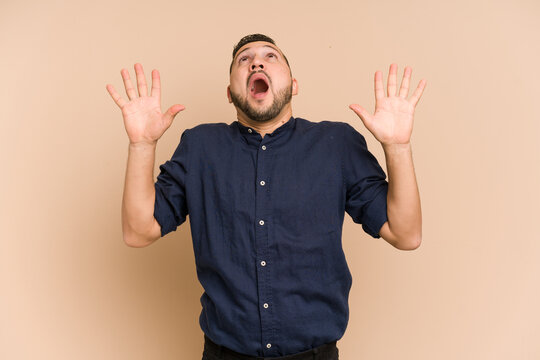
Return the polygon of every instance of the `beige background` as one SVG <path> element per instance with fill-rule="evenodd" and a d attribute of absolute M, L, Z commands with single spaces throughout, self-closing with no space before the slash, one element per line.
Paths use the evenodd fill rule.
<path fill-rule="evenodd" d="M 293 100 L 293 114 L 314 121 L 347 121 L 366 136 L 369 147 L 386 171 L 383 150 L 347 105 L 353 102 L 374 110 L 373 74 L 380 69 L 386 84 L 389 65 L 396 61 L 400 80 L 406 65 L 413 66 L 412 85 L 424 78 L 428 83 L 416 110 L 412 146 L 423 211 L 423 244 L 413 252 L 401 251 L 370 237 L 346 215 L 343 243 L 353 277 L 349 325 L 338 345 L 342 359 L 418 359 L 540 359 L 540 237 L 538 233 L 540 193 L 539 109 L 540 5 L 536 0 L 500 1 L 274 1 L 270 2 L 90 1 L 25 1 L 3 0 L 0 4 L 1 126 L 0 359 L 201 359 L 203 338 L 198 322 L 202 289 L 197 280 L 188 222 L 148 248 L 128 248 L 121 238 L 120 211 L 128 143 L 120 111 L 104 88 L 108 82 L 124 93 L 119 69 L 126 67 L 134 78 L 133 64 L 141 62 L 149 80 L 151 68 L 161 70 L 164 109 L 177 102 L 187 106 L 158 143 L 155 169 L 172 155 L 183 130 L 201 123 L 235 121 L 235 110 L 227 101 L 228 69 L 233 45 L 244 35 L 260 31 L 274 37 L 289 59 L 301 91 Z"/>

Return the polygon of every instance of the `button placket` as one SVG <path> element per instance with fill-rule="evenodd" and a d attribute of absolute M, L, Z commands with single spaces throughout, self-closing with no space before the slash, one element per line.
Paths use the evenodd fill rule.
<path fill-rule="evenodd" d="M 257 222 L 255 236 L 256 252 L 261 266 L 257 267 L 257 271 L 258 283 L 257 281 L 259 299 L 261 306 L 259 311 L 261 322 L 262 345 L 269 350 L 263 350 L 264 356 L 277 356 L 277 349 L 271 347 L 274 340 L 274 321 L 272 311 L 270 306 L 272 298 L 270 269 L 267 267 L 267 263 L 264 259 L 268 260 L 268 255 L 269 231 L 268 226 L 272 226 L 269 216 L 269 199 L 268 188 L 265 180 L 268 176 L 267 171 L 266 159 L 270 158 L 267 150 L 267 146 L 259 144 L 258 149 L 256 165 L 256 178 L 260 179 L 255 189 L 256 192 L 255 197 L 255 218 Z M 265 136 L 261 141 L 267 140 Z"/>

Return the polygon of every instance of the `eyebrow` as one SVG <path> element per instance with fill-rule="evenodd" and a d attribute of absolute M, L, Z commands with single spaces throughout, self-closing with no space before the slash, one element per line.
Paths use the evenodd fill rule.
<path fill-rule="evenodd" d="M 234 59 L 236 60 L 237 57 L 242 53 L 247 50 L 251 49 L 251 47 L 248 47 L 244 49 L 238 53 L 236 55 Z M 275 50 L 281 55 L 278 49 L 273 46 L 269 45 L 265 45 L 262 47 L 267 47 L 271 48 Z"/>

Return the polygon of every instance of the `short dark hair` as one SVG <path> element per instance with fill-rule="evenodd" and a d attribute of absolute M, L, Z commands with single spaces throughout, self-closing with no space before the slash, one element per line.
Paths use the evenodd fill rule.
<path fill-rule="evenodd" d="M 245 45 L 252 42 L 261 41 L 268 42 L 272 44 L 278 46 L 274 43 L 276 42 L 271 38 L 263 34 L 255 33 L 257 34 L 252 34 L 244 36 L 238 43 L 234 46 L 232 56 L 233 61 L 231 61 L 230 70 L 230 74 L 232 71 L 232 67 L 234 59 L 239 49 Z M 290 66 L 288 61 L 285 55 L 283 53 L 283 56 L 290 70 Z"/>

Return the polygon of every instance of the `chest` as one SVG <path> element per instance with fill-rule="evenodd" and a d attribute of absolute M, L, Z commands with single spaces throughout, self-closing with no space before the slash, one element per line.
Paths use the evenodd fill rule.
<path fill-rule="evenodd" d="M 254 218 L 263 218 L 288 227 L 288 231 L 306 231 L 306 227 L 315 232 L 334 228 L 338 224 L 344 205 L 344 188 L 341 163 L 342 159 L 337 146 L 331 142 L 313 141 L 293 143 L 288 146 L 274 147 L 270 144 L 263 147 L 264 142 L 258 147 L 232 146 L 228 147 L 208 148 L 200 153 L 191 168 L 195 170 L 191 174 L 190 185 L 205 206 L 223 214 L 231 221 L 242 219 L 257 220 Z"/>

